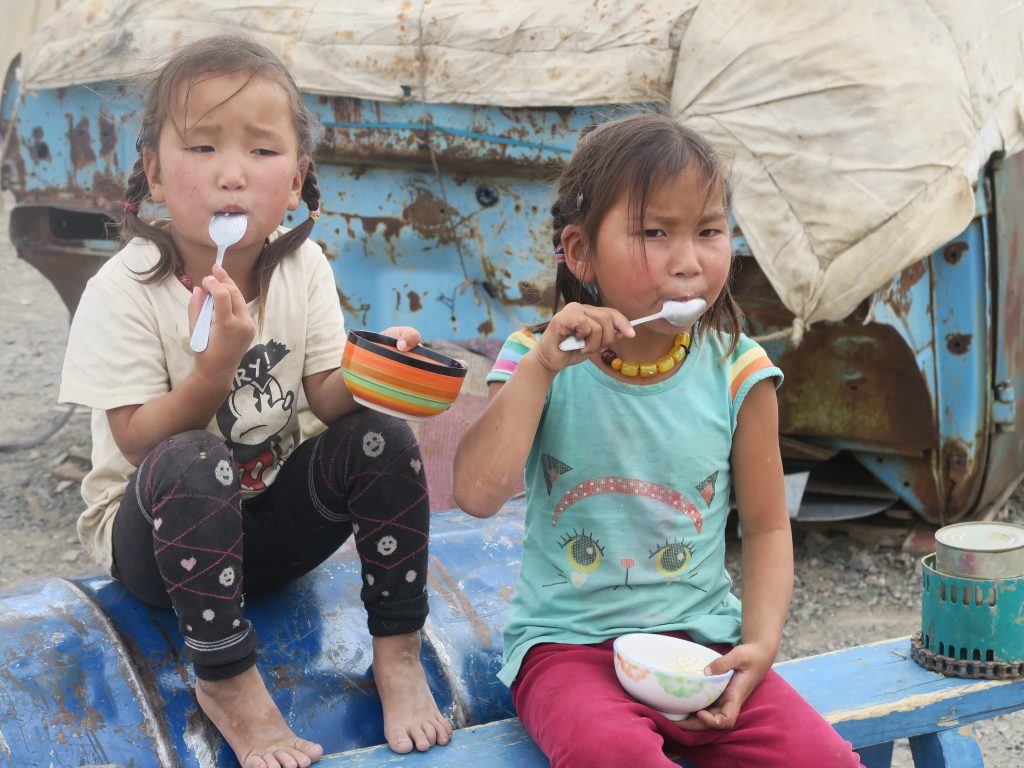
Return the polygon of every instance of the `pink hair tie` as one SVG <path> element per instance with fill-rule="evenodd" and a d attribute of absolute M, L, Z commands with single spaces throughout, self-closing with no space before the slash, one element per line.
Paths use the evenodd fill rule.
<path fill-rule="evenodd" d="M 126 202 L 123 206 L 123 212 L 126 214 L 138 214 L 140 208 L 139 204 L 135 203 L 130 203 Z"/>
<path fill-rule="evenodd" d="M 309 211 L 309 218 L 315 222 L 317 221 L 321 214 L 321 212 L 319 208 Z"/>
<path fill-rule="evenodd" d="M 560 245 L 555 249 L 554 254 L 556 262 L 561 263 L 565 263 L 566 259 L 565 258 L 564 246 Z"/>

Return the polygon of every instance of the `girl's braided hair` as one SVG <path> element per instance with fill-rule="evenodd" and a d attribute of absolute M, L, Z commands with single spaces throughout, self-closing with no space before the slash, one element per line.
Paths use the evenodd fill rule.
<path fill-rule="evenodd" d="M 203 38 L 188 44 L 175 53 L 151 80 L 144 103 L 142 126 L 136 145 L 139 155 L 127 182 L 124 212 L 119 224 L 119 239 L 123 245 L 138 235 L 153 242 L 161 254 L 155 267 L 140 274 L 142 282 L 148 284 L 158 283 L 174 272 L 179 258 L 170 232 L 139 217 L 139 206 L 151 196 L 142 158 L 143 149 L 157 154 L 162 127 L 171 117 L 182 87 L 186 112 L 191 87 L 211 75 L 245 73 L 249 76 L 239 90 L 254 77 L 263 77 L 280 85 L 288 95 L 294 128 L 299 142 L 299 155 L 310 159 L 300 195 L 311 213 L 320 209 L 320 195 L 312 158 L 318 139 L 316 122 L 303 102 L 294 80 L 279 58 L 266 47 L 238 34 L 222 34 Z M 261 316 L 271 276 L 279 262 L 307 239 L 315 222 L 311 217 L 268 244 L 254 266 Z M 174 126 L 181 133 L 186 126 Z"/>
<path fill-rule="evenodd" d="M 706 188 L 705 206 L 718 194 L 728 213 L 731 202 L 731 191 L 722 157 L 706 139 L 669 116 L 656 112 L 642 112 L 613 120 L 584 131 L 569 161 L 556 181 L 556 199 L 551 209 L 553 224 L 552 244 L 556 249 L 560 246 L 563 231 L 570 223 L 580 228 L 585 259 L 594 259 L 593 249 L 601 223 L 611 207 L 626 193 L 629 221 L 643 221 L 651 191 L 688 168 L 696 169 Z M 696 334 L 703 337 L 711 328 L 730 337 L 730 352 L 738 342 L 743 322 L 742 313 L 730 290 L 736 262 L 734 257 L 725 285 L 719 297 L 696 324 Z M 585 284 L 576 277 L 563 260 L 557 266 L 553 312 L 570 302 L 601 306 L 599 286 Z"/>

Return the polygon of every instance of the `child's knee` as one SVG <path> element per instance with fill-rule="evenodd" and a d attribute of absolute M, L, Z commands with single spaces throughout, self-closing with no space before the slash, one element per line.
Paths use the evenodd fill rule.
<path fill-rule="evenodd" d="M 170 436 L 158 446 L 154 453 L 158 451 L 187 462 L 196 461 L 204 461 L 210 459 L 230 459 L 230 453 L 224 440 L 205 430 L 191 430 Z"/>
<path fill-rule="evenodd" d="M 376 461 L 382 459 L 386 461 L 392 458 L 413 454 L 418 459 L 419 451 L 416 438 L 408 424 L 404 420 L 368 409 L 362 409 L 336 422 L 328 430 L 331 442 L 336 441 L 347 442 L 351 447 L 354 457 Z"/>
<path fill-rule="evenodd" d="M 192 430 L 171 436 L 155 447 L 140 468 L 142 485 L 159 493 L 161 489 L 169 493 L 173 489 L 182 492 L 190 489 L 221 496 L 233 493 L 238 487 L 237 471 L 228 448 L 224 441 L 215 435 L 204 430 Z"/>

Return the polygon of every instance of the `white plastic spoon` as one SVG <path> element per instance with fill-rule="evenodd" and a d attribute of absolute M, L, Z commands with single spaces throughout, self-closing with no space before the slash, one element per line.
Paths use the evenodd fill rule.
<path fill-rule="evenodd" d="M 240 241 L 244 235 L 247 227 L 247 216 L 243 213 L 218 213 L 212 217 L 209 226 L 209 234 L 217 249 L 215 264 L 221 267 L 226 249 Z M 190 348 L 197 353 L 205 350 L 208 346 L 213 310 L 212 294 L 207 293 L 198 316 L 190 341 Z"/>
<path fill-rule="evenodd" d="M 707 302 L 700 297 L 683 301 L 676 301 L 670 300 L 665 302 L 660 312 L 630 321 L 630 325 L 634 326 L 658 319 L 665 319 L 671 324 L 677 326 L 690 326 L 707 310 Z M 585 348 L 585 341 L 574 336 L 564 339 L 559 345 L 559 349 L 563 351 L 579 350 Z"/>

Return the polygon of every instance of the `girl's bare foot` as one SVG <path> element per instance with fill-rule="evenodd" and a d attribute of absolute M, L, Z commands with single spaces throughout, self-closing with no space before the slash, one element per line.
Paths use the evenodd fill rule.
<path fill-rule="evenodd" d="M 414 632 L 408 634 L 373 638 L 373 670 L 376 686 L 382 702 L 385 737 L 391 749 L 398 753 L 409 753 L 414 747 L 420 751 L 425 751 L 435 744 L 446 745 L 451 738 L 452 726 L 441 714 L 430 692 L 420 660 L 420 633 Z"/>
<path fill-rule="evenodd" d="M 235 677 L 220 681 L 196 680 L 196 694 L 199 705 L 233 749 L 242 768 L 306 768 L 319 759 L 324 751 L 320 745 L 298 737 L 290 730 L 272 699 L 257 669 L 254 665 Z"/>

